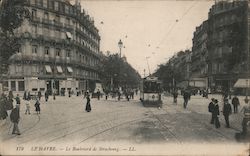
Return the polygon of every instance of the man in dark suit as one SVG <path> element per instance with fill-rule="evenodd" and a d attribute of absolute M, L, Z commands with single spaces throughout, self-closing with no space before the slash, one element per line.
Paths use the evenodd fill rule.
<path fill-rule="evenodd" d="M 20 119 L 19 110 L 20 104 L 19 106 L 17 103 L 16 108 L 13 109 L 10 115 L 10 118 L 14 125 L 13 129 L 12 134 L 15 134 L 20 135 L 20 130 L 19 132 L 18 124 Z"/>
<path fill-rule="evenodd" d="M 225 120 L 227 129 L 228 128 L 230 128 L 229 121 L 229 116 L 232 112 L 232 110 L 231 106 L 228 101 L 228 99 L 225 99 L 224 102 L 223 113 Z"/>
<path fill-rule="evenodd" d="M 219 108 L 218 101 L 216 98 L 214 101 L 214 108 L 212 114 L 214 117 L 214 122 L 215 120 L 214 124 L 215 122 L 215 127 L 218 128 L 220 127 L 220 123 L 218 118 L 219 112 Z"/>

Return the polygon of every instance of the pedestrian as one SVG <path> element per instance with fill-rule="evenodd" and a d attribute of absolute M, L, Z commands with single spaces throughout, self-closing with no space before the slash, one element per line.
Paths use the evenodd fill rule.
<path fill-rule="evenodd" d="M 9 97 L 7 97 L 9 98 L 5 97 L 6 101 L 7 110 L 12 110 L 14 108 L 13 103 L 13 99 Z"/>
<path fill-rule="evenodd" d="M 56 89 L 53 89 L 53 100 L 56 100 Z"/>
<path fill-rule="evenodd" d="M 229 120 L 229 116 L 232 112 L 232 110 L 231 106 L 228 101 L 228 99 L 225 99 L 224 102 L 223 113 L 225 120 L 227 129 L 228 128 L 230 128 Z"/>
<path fill-rule="evenodd" d="M 14 124 L 12 134 L 15 134 L 20 135 L 20 131 L 18 125 L 20 118 L 19 109 L 20 105 L 17 104 L 15 108 L 11 111 L 10 118 L 12 123 Z"/>
<path fill-rule="evenodd" d="M 47 89 L 45 92 L 45 101 L 47 102 L 49 98 L 49 94 Z"/>
<path fill-rule="evenodd" d="M 71 90 L 68 90 L 68 96 L 70 99 L 71 95 Z"/>
<path fill-rule="evenodd" d="M 133 89 L 130 89 L 129 95 L 130 93 L 130 99 L 134 99 L 134 93 Z"/>
<path fill-rule="evenodd" d="M 244 116 L 242 122 L 242 131 L 241 133 L 244 137 L 247 133 L 247 126 L 250 121 L 250 105 L 248 104 L 248 100 L 245 100 L 245 104 L 242 109 L 241 112 L 242 112 Z"/>
<path fill-rule="evenodd" d="M 25 114 L 28 114 L 26 113 L 30 114 L 30 100 L 26 100 L 25 103 L 26 107 Z"/>
<path fill-rule="evenodd" d="M 119 102 L 121 98 L 121 94 L 119 90 L 117 92 L 118 96 L 118 100 Z"/>
<path fill-rule="evenodd" d="M 30 100 L 31 100 L 31 96 L 30 91 L 28 91 L 28 94 L 27 97 L 28 95 L 27 99 Z"/>
<path fill-rule="evenodd" d="M 186 90 L 185 92 L 184 90 L 183 96 L 184 100 L 184 104 L 183 105 L 185 109 L 186 109 L 189 99 L 190 101 L 190 96 L 191 96 L 189 92 Z"/>
<path fill-rule="evenodd" d="M 19 94 L 17 94 L 16 98 L 15 98 L 17 106 L 18 105 L 20 105 L 21 104 Z"/>
<path fill-rule="evenodd" d="M 14 96 L 12 91 L 9 91 L 8 97 L 11 99 L 15 98 L 14 97 Z"/>
<path fill-rule="evenodd" d="M 175 91 L 173 93 L 173 100 L 174 104 L 177 104 L 177 101 L 178 93 L 179 92 Z"/>
<path fill-rule="evenodd" d="M 36 114 L 40 114 L 40 103 L 38 99 L 37 99 L 35 105 L 34 104 L 35 107 L 35 111 L 38 113 Z"/>
<path fill-rule="evenodd" d="M 2 120 L 6 119 L 8 115 L 7 110 L 7 98 L 3 93 L 0 98 L 0 120 Z"/>
<path fill-rule="evenodd" d="M 27 100 L 27 92 L 26 89 L 23 96 L 23 100 Z"/>
<path fill-rule="evenodd" d="M 107 101 L 109 92 L 108 90 L 105 90 L 105 98 Z"/>
<path fill-rule="evenodd" d="M 98 88 L 97 95 L 98 100 L 100 100 L 100 90 Z"/>
<path fill-rule="evenodd" d="M 239 100 L 237 96 L 234 96 L 232 100 L 233 107 L 234 109 L 234 113 L 238 113 L 238 107 L 240 104 Z"/>
<path fill-rule="evenodd" d="M 38 92 L 38 98 L 40 102 L 42 95 L 40 89 Z"/>
<path fill-rule="evenodd" d="M 219 108 L 218 101 L 216 98 L 214 101 L 214 108 L 212 114 L 214 118 L 214 123 L 216 128 L 219 128 L 220 126 L 219 117 L 218 119 L 219 112 Z"/>
<path fill-rule="evenodd" d="M 86 97 L 87 101 L 85 110 L 88 112 L 92 111 L 91 110 L 90 99 L 90 95 L 88 93 Z"/>
<path fill-rule="evenodd" d="M 208 110 L 211 114 L 211 119 L 210 123 L 213 124 L 214 124 L 215 118 L 214 114 L 213 113 L 215 105 L 215 99 L 213 98 L 212 97 L 211 101 L 208 106 Z"/>

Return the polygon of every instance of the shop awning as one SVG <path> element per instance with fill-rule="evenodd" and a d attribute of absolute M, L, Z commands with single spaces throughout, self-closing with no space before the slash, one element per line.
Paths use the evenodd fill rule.
<path fill-rule="evenodd" d="M 176 86 L 180 88 L 187 88 L 188 86 L 188 81 L 183 81 L 179 83 L 176 85 Z"/>
<path fill-rule="evenodd" d="M 57 66 L 57 69 L 58 73 L 63 73 L 63 71 L 61 67 L 62 66 Z"/>
<path fill-rule="evenodd" d="M 48 73 L 52 73 L 52 70 L 50 66 L 49 65 L 45 65 L 46 72 Z"/>
<path fill-rule="evenodd" d="M 200 80 L 190 80 L 189 82 L 189 86 L 196 87 L 205 88 L 206 86 L 206 81 Z"/>
<path fill-rule="evenodd" d="M 235 88 L 248 88 L 249 87 L 250 89 L 250 79 L 238 79 L 236 83 L 234 85 Z"/>
<path fill-rule="evenodd" d="M 72 73 L 73 71 L 74 70 L 70 67 L 67 67 L 68 72 Z"/>
<path fill-rule="evenodd" d="M 68 39 L 72 39 L 72 34 L 70 32 L 66 32 L 66 35 Z"/>

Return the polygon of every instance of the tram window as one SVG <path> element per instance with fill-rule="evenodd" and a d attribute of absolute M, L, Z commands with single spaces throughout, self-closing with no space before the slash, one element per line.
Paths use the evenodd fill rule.
<path fill-rule="evenodd" d="M 160 84 L 156 82 L 145 82 L 144 84 L 144 88 L 143 88 L 145 93 L 156 93 L 160 92 Z"/>

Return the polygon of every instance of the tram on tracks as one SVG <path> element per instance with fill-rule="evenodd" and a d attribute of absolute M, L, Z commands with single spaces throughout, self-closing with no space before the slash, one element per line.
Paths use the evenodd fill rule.
<path fill-rule="evenodd" d="M 161 93 L 162 92 L 161 85 L 162 84 L 161 81 L 159 81 L 157 77 L 149 76 L 144 78 L 143 78 L 140 84 L 140 99 L 141 101 L 145 107 L 160 107 L 162 106 Z"/>

